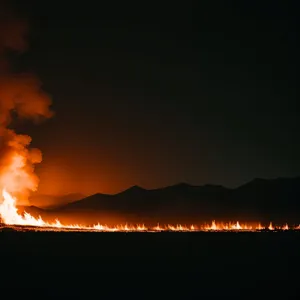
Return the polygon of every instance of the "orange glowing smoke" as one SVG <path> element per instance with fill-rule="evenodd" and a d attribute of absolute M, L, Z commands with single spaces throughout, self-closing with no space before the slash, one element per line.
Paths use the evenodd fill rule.
<path fill-rule="evenodd" d="M 4 190 L 17 198 L 19 204 L 26 204 L 29 194 L 37 189 L 38 185 L 38 179 L 34 172 L 34 165 L 41 162 L 42 158 L 41 152 L 37 149 L 30 149 L 31 137 L 27 135 L 21 135 L 8 128 L 14 118 L 25 119 L 36 121 L 51 117 L 53 113 L 50 109 L 51 101 L 47 94 L 41 89 L 41 83 L 37 77 L 32 74 L 26 73 L 15 73 L 11 70 L 8 58 L 10 52 L 24 52 L 28 47 L 26 38 L 27 30 L 27 25 L 22 18 L 17 16 L 5 5 L 1 1 L 0 14 L 0 190 Z"/>

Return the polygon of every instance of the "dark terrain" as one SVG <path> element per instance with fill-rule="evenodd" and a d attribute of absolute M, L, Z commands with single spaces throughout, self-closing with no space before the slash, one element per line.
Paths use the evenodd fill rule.
<path fill-rule="evenodd" d="M 73 299 L 77 297 L 84 299 L 128 299 L 135 298 L 172 299 L 176 297 L 183 299 L 203 299 L 233 297 L 240 299 L 271 299 L 276 296 L 287 300 L 292 295 L 297 295 L 300 245 L 300 232 L 225 233 L 124 233 L 18 232 L 10 230 L 1 230 L 0 235 L 1 279 L 1 288 L 13 287 L 12 296 L 30 290 L 30 294 L 38 294 L 41 300 L 46 294 L 54 298 Z"/>

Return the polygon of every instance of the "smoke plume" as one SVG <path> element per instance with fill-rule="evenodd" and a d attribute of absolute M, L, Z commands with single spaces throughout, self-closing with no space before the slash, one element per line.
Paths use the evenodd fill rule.
<path fill-rule="evenodd" d="M 52 113 L 50 109 L 51 100 L 47 94 L 42 90 L 40 80 L 32 74 L 17 74 L 12 71 L 10 67 L 9 54 L 13 52 L 21 53 L 28 49 L 26 37 L 28 28 L 26 23 L 23 19 L 19 18 L 9 10 L 3 3 L 0 7 L 0 191 L 4 188 L 18 199 L 19 204 L 24 204 L 31 192 L 36 190 L 38 185 L 38 179 L 34 172 L 34 165 L 41 162 L 42 158 L 41 152 L 37 149 L 30 149 L 31 137 L 27 135 L 20 135 L 7 126 L 11 125 L 12 118 L 22 118 L 37 121 L 42 119 L 51 117 Z"/>

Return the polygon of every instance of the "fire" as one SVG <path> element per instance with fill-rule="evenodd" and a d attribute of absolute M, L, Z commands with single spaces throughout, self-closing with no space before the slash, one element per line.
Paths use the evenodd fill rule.
<path fill-rule="evenodd" d="M 214 219 L 212 222 L 212 223 L 211 227 L 206 228 L 209 230 L 218 230 L 219 229 L 216 224 Z"/>
<path fill-rule="evenodd" d="M 39 217 L 38 219 L 37 219 L 33 217 L 29 214 L 25 212 L 24 216 L 22 216 L 18 214 L 18 210 L 15 205 L 15 199 L 4 189 L 2 193 L 3 198 L 4 200 L 2 204 L 0 206 L 0 214 L 5 224 L 12 225 L 22 225 L 39 226 L 43 226 L 45 222 Z"/>
<path fill-rule="evenodd" d="M 36 218 L 26 212 L 22 214 L 18 213 L 17 204 L 26 202 L 30 193 L 37 190 L 39 180 L 34 171 L 34 166 L 42 161 L 42 155 L 39 150 L 30 148 L 31 137 L 27 135 L 17 134 L 14 130 L 10 129 L 11 122 L 14 117 L 36 121 L 53 117 L 53 113 L 50 107 L 52 102 L 48 95 L 43 91 L 40 80 L 31 74 L 19 74 L 12 73 L 13 68 L 9 68 L 9 63 L 7 54 L 12 51 L 23 52 L 27 47 L 27 41 L 23 39 L 26 36 L 27 26 L 20 20 L 13 18 L 5 18 L 1 27 L 5 29 L 4 33 L 0 35 L 0 133 L 0 218 L 4 224 L 15 226 L 33 226 L 36 228 L 42 228 L 60 230 L 79 230 L 104 231 L 113 232 L 117 231 L 128 232 L 134 231 L 143 232 L 152 232 L 173 231 L 177 232 L 208 231 L 251 231 L 265 229 L 259 224 L 255 226 L 242 224 L 238 221 L 235 223 L 216 223 L 214 220 L 211 225 L 192 226 L 179 224 L 173 225 L 169 224 L 164 226 L 158 224 L 154 227 L 147 227 L 143 224 L 135 225 L 123 224 L 112 227 L 105 225 L 99 223 L 91 226 L 85 226 L 78 224 L 63 224 L 58 220 L 52 222 L 46 222 L 40 217 Z M 289 226 L 287 224 L 281 228 L 276 227 L 276 229 L 288 230 Z M 270 222 L 269 230 L 275 230 Z M 294 229 L 300 229 L 299 226 Z"/>
<path fill-rule="evenodd" d="M 285 230 L 289 230 L 289 228 L 288 224 L 285 224 L 282 229 Z"/>
<path fill-rule="evenodd" d="M 169 224 L 162 226 L 158 224 L 154 227 L 148 227 L 143 224 L 133 225 L 127 224 L 121 224 L 114 226 L 109 226 L 98 223 L 98 224 L 88 226 L 77 224 L 63 224 L 57 219 L 53 222 L 47 222 L 43 220 L 41 216 L 35 217 L 26 212 L 22 214 L 18 213 L 17 202 L 18 196 L 28 195 L 28 191 L 36 190 L 37 186 L 37 178 L 34 172 L 33 164 L 38 162 L 42 159 L 33 158 L 32 152 L 27 148 L 31 140 L 29 136 L 20 136 L 11 131 L 6 132 L 8 139 L 6 144 L 10 147 L 6 157 L 4 166 L 0 171 L 0 192 L 2 189 L 2 203 L 0 199 L 0 216 L 4 224 L 15 226 L 33 226 L 36 228 L 43 228 L 46 230 L 76 230 L 106 232 L 161 232 L 165 231 L 180 232 L 211 231 L 253 231 L 265 229 L 260 223 L 254 226 L 253 225 L 243 224 L 239 222 L 217 223 L 214 219 L 211 224 L 196 226 L 195 225 Z M 276 229 L 289 230 L 288 223 L 281 227 L 276 227 Z M 267 229 L 275 230 L 271 222 Z M 300 226 L 294 228 L 300 230 Z"/>
<path fill-rule="evenodd" d="M 263 230 L 264 228 L 261 224 L 260 222 L 256 227 L 256 230 Z"/>
<path fill-rule="evenodd" d="M 212 225 L 205 225 L 204 228 L 206 230 L 218 231 L 223 230 L 229 231 L 230 230 L 245 230 L 249 231 L 253 230 L 253 226 L 245 224 L 240 224 L 239 220 L 235 223 L 230 223 L 232 222 L 226 223 L 218 223 L 218 225 L 214 219 L 211 224 Z M 259 223 L 258 225 L 254 227 L 256 229 L 258 230 L 262 227 L 261 226 Z"/>
<path fill-rule="evenodd" d="M 58 219 L 53 222 L 45 222 L 41 217 L 35 218 L 25 211 L 23 215 L 19 214 L 16 205 L 16 199 L 7 191 L 3 188 L 2 193 L 3 201 L 0 205 L 0 215 L 4 224 L 9 225 L 32 226 L 39 228 L 45 228 L 50 230 L 52 228 L 58 230 L 79 230 L 88 231 L 111 232 L 160 232 L 165 231 L 182 232 L 205 231 L 254 231 L 267 229 L 260 224 L 254 226 L 242 224 L 238 221 L 235 223 L 216 223 L 216 220 L 212 221 L 211 225 L 204 225 L 198 227 L 194 225 L 183 225 L 179 224 L 173 225 L 169 224 L 165 226 L 158 225 L 154 227 L 146 227 L 144 224 L 132 225 L 127 224 L 123 225 L 122 224 L 112 227 L 105 225 L 99 223 L 91 226 L 86 226 L 78 224 L 62 224 Z M 287 223 L 283 226 L 277 228 L 283 230 L 289 230 L 290 228 Z M 267 228 L 270 230 L 275 230 L 271 222 Z M 293 228 L 298 230 L 300 229 L 300 225 Z"/>

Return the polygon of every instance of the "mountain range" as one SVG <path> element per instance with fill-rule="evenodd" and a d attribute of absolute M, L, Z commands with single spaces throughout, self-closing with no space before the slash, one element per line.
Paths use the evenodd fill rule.
<path fill-rule="evenodd" d="M 225 221 L 233 220 L 266 222 L 270 220 L 281 222 L 300 222 L 300 177 L 292 178 L 263 179 L 257 178 L 233 190 L 219 185 L 208 185 L 198 186 L 182 183 L 161 188 L 148 190 L 138 186 L 134 186 L 118 194 L 110 195 L 100 193 L 69 203 L 63 203 L 59 206 L 46 209 L 42 209 L 32 206 L 23 209 L 35 215 L 40 214 L 49 218 L 56 216 L 65 220 L 78 220 L 87 223 L 104 220 L 108 222 L 112 220 L 123 222 L 144 222 L 148 223 L 159 222 L 176 222 L 185 223 L 210 221 L 215 219 Z"/>
<path fill-rule="evenodd" d="M 51 209 L 82 199 L 87 196 L 80 193 L 69 193 L 71 194 L 60 195 L 56 195 L 38 194 L 34 194 L 30 197 L 29 201 L 33 206 L 37 206 L 40 208 L 47 209 Z"/>

